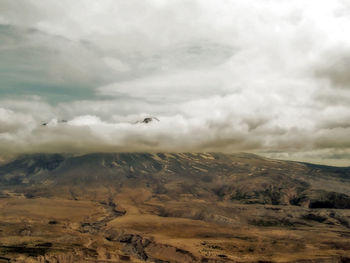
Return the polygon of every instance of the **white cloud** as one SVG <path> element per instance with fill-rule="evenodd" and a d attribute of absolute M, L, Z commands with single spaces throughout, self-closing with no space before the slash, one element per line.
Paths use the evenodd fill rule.
<path fill-rule="evenodd" d="M 12 120 L 0 118 L 0 122 L 7 135 L 2 138 L 1 151 L 93 151 L 97 150 L 208 151 L 254 151 L 281 158 L 304 159 L 346 164 L 350 148 L 347 137 L 350 117 L 348 65 L 350 52 L 350 8 L 346 1 L 227 0 L 215 2 L 209 0 L 184 0 L 167 2 L 158 0 L 138 1 L 103 0 L 99 1 L 48 1 L 20 0 L 17 5 L 11 0 L 3 0 L 0 4 L 2 22 L 7 24 L 5 32 L 9 36 L 0 49 L 0 55 L 5 54 L 0 67 L 19 77 L 15 79 L 6 74 L 1 87 L 22 83 L 32 83 L 27 89 L 43 98 L 23 100 L 24 88 L 17 97 L 12 94 L 0 101 L 1 108 Z M 133 123 L 149 115 L 156 115 L 162 121 L 148 125 Z M 69 97 L 51 105 L 45 102 L 45 96 L 50 97 L 55 92 Z M 69 119 L 68 123 L 59 123 L 46 128 L 39 125 L 54 119 Z M 78 88 L 95 92 L 88 100 Z M 30 129 L 23 127 L 24 118 L 30 120 Z M 18 54 L 25 54 L 26 67 L 22 62 Z M 52 90 L 44 89 L 48 83 L 54 83 Z M 11 91 L 8 87 L 4 95 Z"/>
<path fill-rule="evenodd" d="M 103 60 L 106 64 L 108 66 L 113 70 L 117 72 L 128 72 L 130 70 L 129 66 L 124 64 L 124 63 L 117 59 L 108 57 L 103 58 Z"/>
<path fill-rule="evenodd" d="M 21 113 L 17 113 L 7 109 L 1 108 L 0 109 L 0 136 L 4 136 L 10 134 L 14 134 L 18 132 L 23 129 L 25 130 L 29 129 L 33 126 L 34 122 L 34 121 L 30 115 Z"/>

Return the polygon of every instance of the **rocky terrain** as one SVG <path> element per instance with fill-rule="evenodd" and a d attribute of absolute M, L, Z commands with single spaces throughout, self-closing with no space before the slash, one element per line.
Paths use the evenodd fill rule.
<path fill-rule="evenodd" d="M 350 262 L 350 168 L 331 167 L 311 164 L 268 159 L 250 154 L 190 153 L 116 153 L 98 153 L 79 156 L 60 154 L 38 154 L 21 156 L 14 160 L 0 165 L 0 262 L 198 262 Z"/>

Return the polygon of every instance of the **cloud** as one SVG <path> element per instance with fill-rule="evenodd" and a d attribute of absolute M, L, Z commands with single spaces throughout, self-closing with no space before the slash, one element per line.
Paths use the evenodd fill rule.
<path fill-rule="evenodd" d="M 327 63 L 322 64 L 317 68 L 315 72 L 318 77 L 329 81 L 330 86 L 334 88 L 339 88 L 350 89 L 350 50 L 346 51 L 347 50 L 337 50 L 336 53 L 333 49 L 331 54 L 325 54 L 325 59 Z"/>
<path fill-rule="evenodd" d="M 140 1 L 133 0 L 69 1 L 2 0 L 0 4 L 1 13 L 0 18 L 0 152 L 13 154 L 42 151 L 56 152 L 129 151 L 250 151 L 274 157 L 347 165 L 350 151 L 349 141 L 347 137 L 350 117 L 349 62 L 350 38 L 350 8 L 346 1 L 223 0 L 218 3 L 208 0 L 184 0 L 168 2 L 158 0 Z M 134 123 L 149 115 L 158 117 L 161 121 L 147 125 Z M 48 126 L 42 126 L 42 122 L 50 122 Z M 67 123 L 58 122 L 66 118 Z"/>
<path fill-rule="evenodd" d="M 4 109 L 5 108 L 0 108 L 0 135 L 7 135 L 15 133 L 28 128 L 28 126 L 32 126 L 34 121 L 31 117 L 32 116 L 20 113 L 16 113 L 10 110 Z"/>

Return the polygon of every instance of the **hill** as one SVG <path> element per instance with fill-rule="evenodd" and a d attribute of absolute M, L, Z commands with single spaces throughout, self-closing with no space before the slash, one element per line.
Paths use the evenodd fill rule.
<path fill-rule="evenodd" d="M 0 262 L 109 262 L 329 262 L 350 262 L 350 169 L 268 159 L 253 154 L 189 153 L 96 153 L 78 156 L 62 154 L 36 154 L 22 156 L 0 167 Z"/>

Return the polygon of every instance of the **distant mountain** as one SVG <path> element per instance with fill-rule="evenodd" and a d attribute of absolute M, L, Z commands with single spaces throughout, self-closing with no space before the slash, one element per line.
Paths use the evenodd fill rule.
<path fill-rule="evenodd" d="M 118 189 L 122 186 L 134 186 L 150 188 L 153 193 L 163 193 L 175 198 L 183 194 L 187 194 L 212 200 L 229 200 L 240 203 L 249 204 L 294 205 L 322 208 L 350 208 L 350 168 L 333 167 L 294 162 L 272 160 L 251 154 L 234 154 L 230 155 L 217 153 L 160 153 L 156 154 L 142 153 L 119 153 L 115 154 L 103 153 L 95 153 L 76 157 L 57 154 L 37 154 L 23 156 L 7 164 L 0 166 L 0 182 L 2 186 L 31 187 L 39 188 L 44 186 L 50 192 L 52 186 L 56 189 L 63 186 L 76 186 L 88 188 L 100 186 L 114 186 Z M 175 182 L 182 182 L 175 186 Z"/>
<path fill-rule="evenodd" d="M 24 155 L 8 163 L 0 165 L 0 207 L 9 207 L 9 211 L 0 216 L 0 240 L 9 244 L 0 248 L 0 256 L 10 259 L 23 257 L 40 262 L 46 257 L 47 262 L 55 262 L 58 252 L 70 253 L 75 260 L 106 260 L 90 262 L 115 262 L 145 260 L 152 262 L 257 262 L 267 261 L 300 262 L 296 260 L 317 260 L 304 262 L 349 262 L 346 256 L 350 249 L 350 167 L 334 167 L 295 162 L 268 159 L 252 154 L 190 153 L 96 153 L 78 156 L 59 154 L 42 154 Z M 91 204 L 91 214 L 82 219 L 72 218 L 58 219 L 54 209 L 38 218 L 37 204 L 44 206 L 51 202 L 60 212 L 75 206 L 77 210 Z M 21 245 L 12 243 L 5 238 L 5 233 L 21 237 L 26 228 L 31 229 L 29 236 L 36 236 L 39 242 L 50 242 L 53 248 L 35 249 L 36 244 Z M 71 236 L 65 241 L 44 237 L 53 231 L 42 225 L 45 217 L 55 231 L 69 232 Z M 15 225 L 10 216 L 19 214 L 22 206 L 27 212 L 28 223 L 24 218 Z M 275 232 L 265 233 L 265 228 L 272 228 L 283 236 L 290 236 L 289 245 L 282 245 L 285 237 L 273 237 Z M 107 251 L 111 249 L 117 251 L 112 253 L 116 261 L 108 260 Z M 311 232 L 314 237 L 309 240 L 301 240 Z M 73 251 L 68 249 L 74 242 L 78 247 Z M 84 237 L 90 240 L 86 245 L 83 241 Z M 294 250 L 295 257 L 288 256 Z M 86 249 L 93 251 L 90 256 Z"/>

